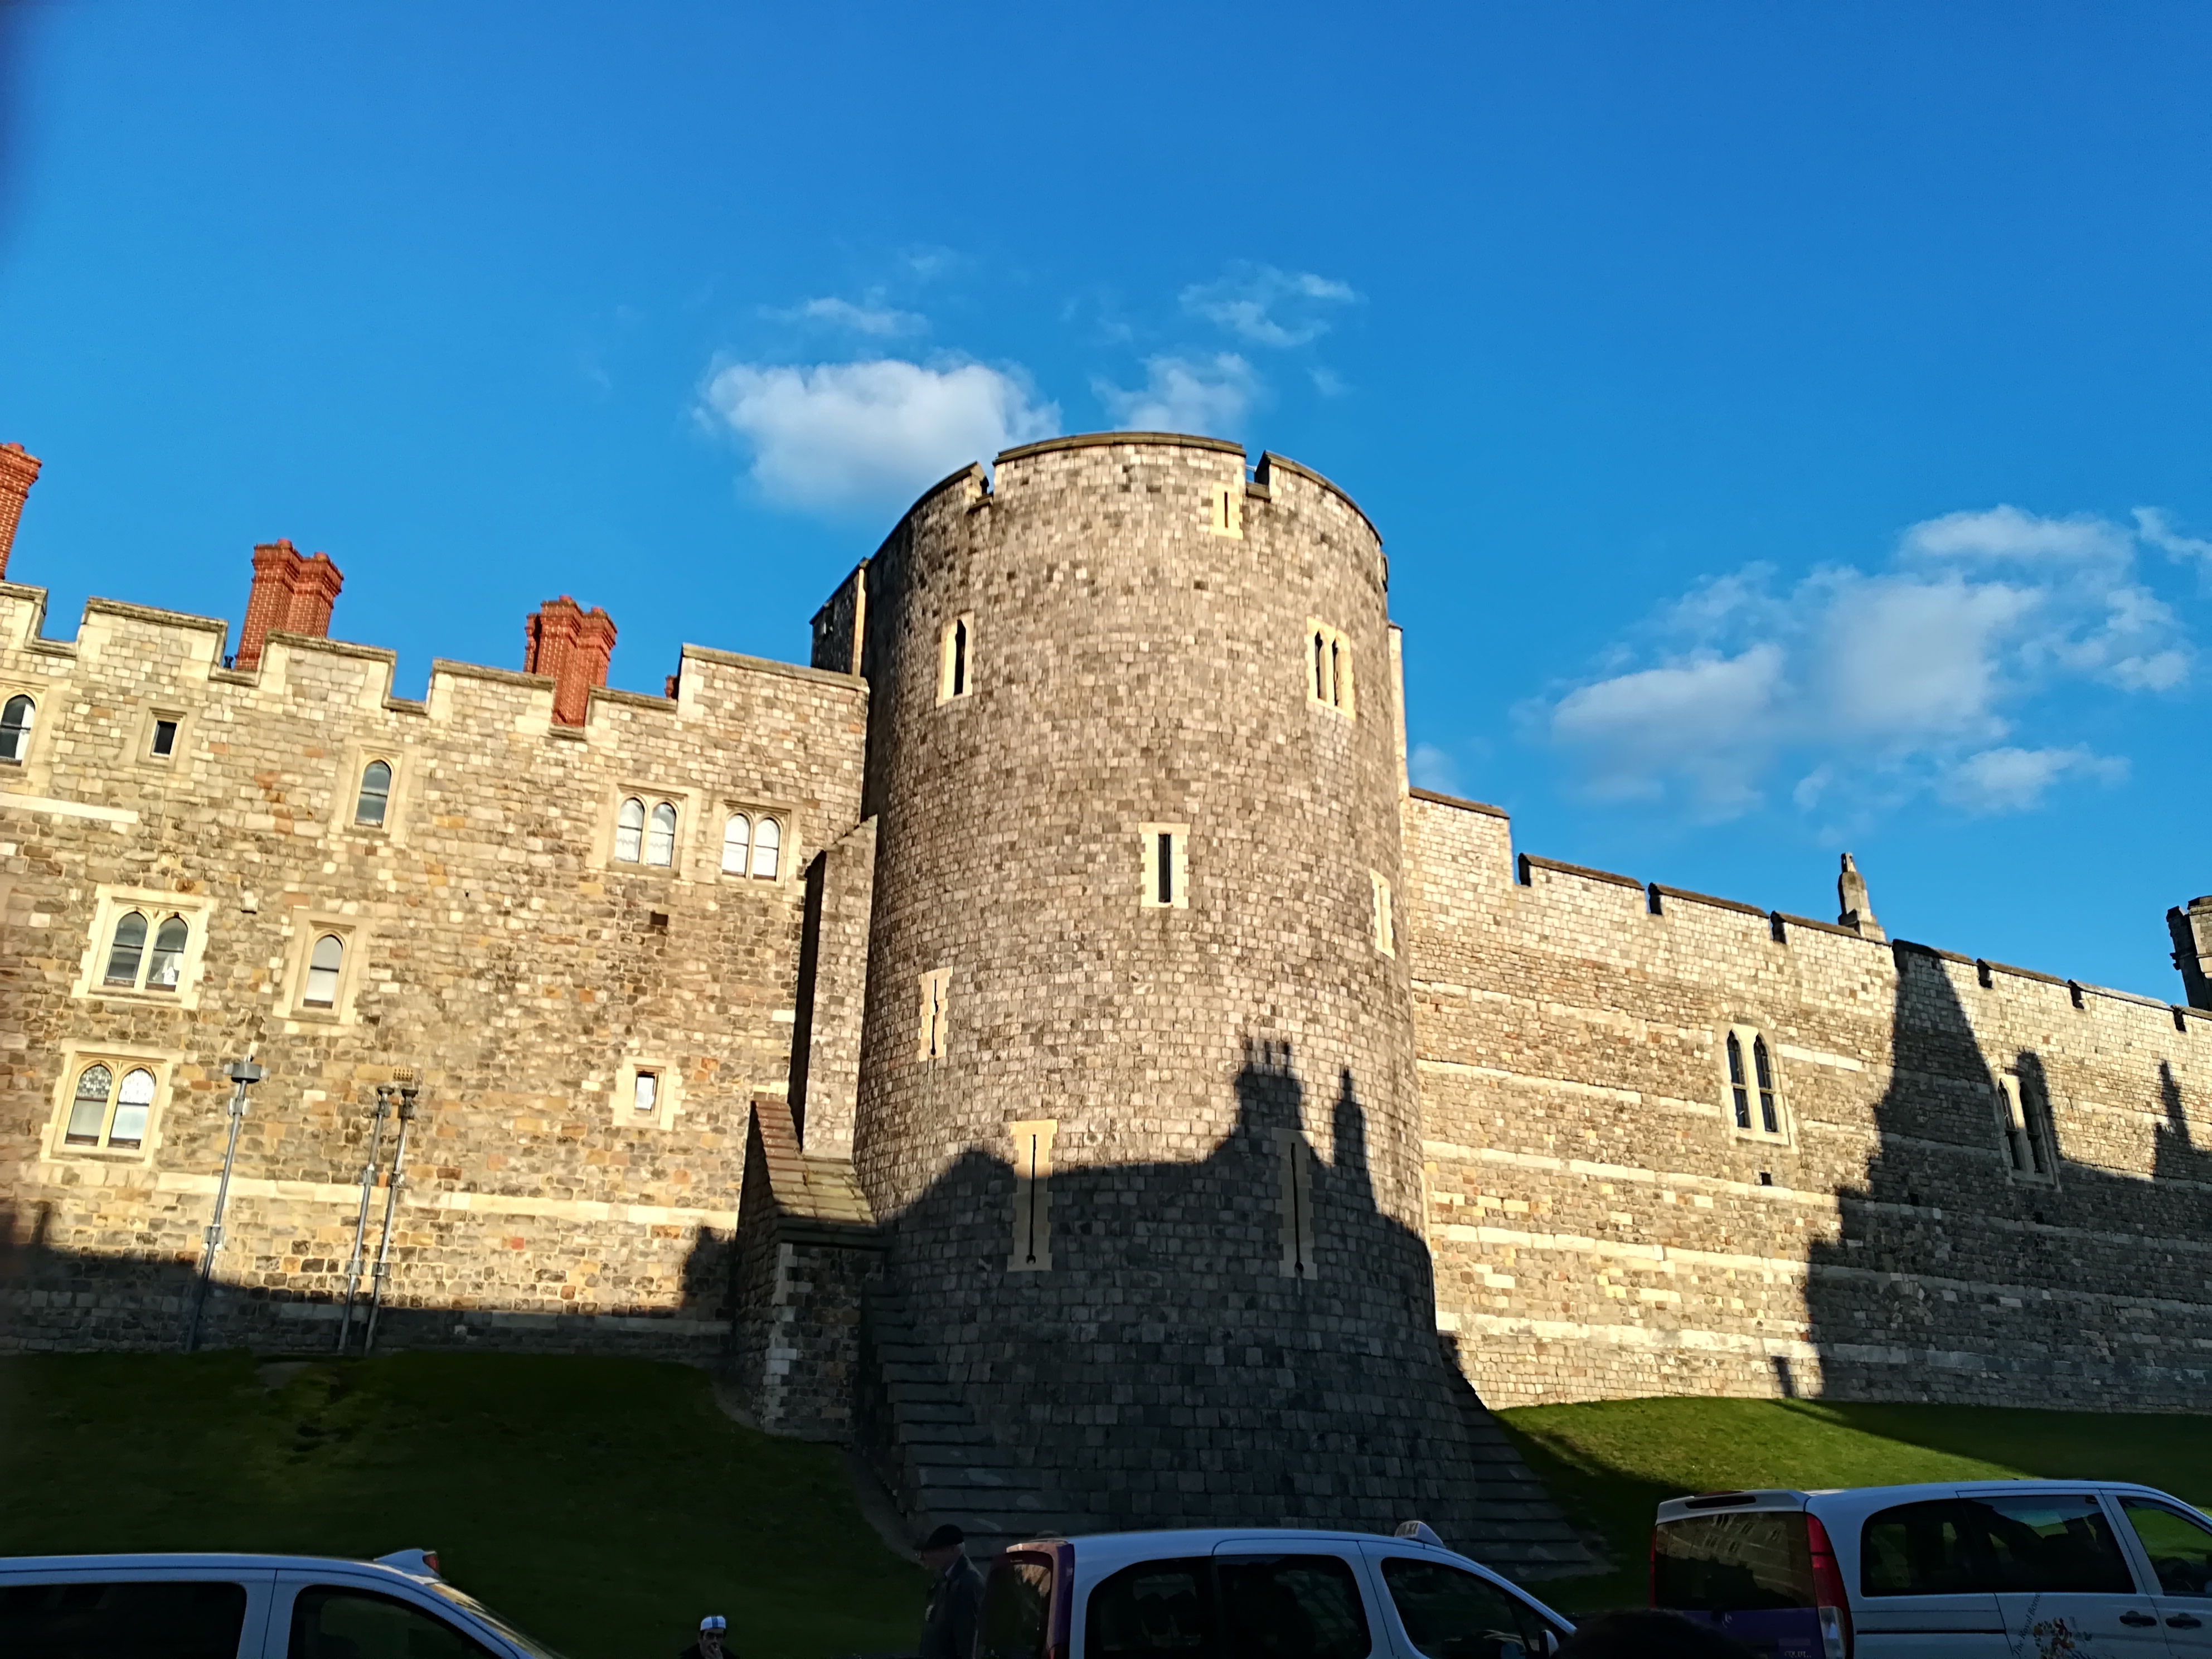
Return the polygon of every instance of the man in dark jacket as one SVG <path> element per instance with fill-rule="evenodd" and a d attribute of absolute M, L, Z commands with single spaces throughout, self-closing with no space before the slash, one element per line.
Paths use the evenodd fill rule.
<path fill-rule="evenodd" d="M 708 1615 L 702 1620 L 696 1644 L 679 1651 L 677 1659 L 733 1659 L 726 1652 L 726 1620 L 720 1615 Z"/>
<path fill-rule="evenodd" d="M 919 1650 L 920 1659 L 973 1659 L 983 1584 L 980 1573 L 964 1553 L 964 1534 L 957 1527 L 945 1523 L 931 1533 L 917 1552 L 921 1561 L 934 1575 Z"/>

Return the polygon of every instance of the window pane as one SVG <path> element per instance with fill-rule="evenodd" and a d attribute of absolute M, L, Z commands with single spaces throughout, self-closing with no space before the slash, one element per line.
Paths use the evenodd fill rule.
<path fill-rule="evenodd" d="M 1405 1558 L 1385 1558 L 1381 1565 L 1383 1579 L 1414 1648 L 1431 1659 L 1501 1659 L 1516 1643 L 1524 1655 L 1543 1654 L 1546 1622 L 1523 1602 L 1487 1580 L 1449 1565 Z"/>
<path fill-rule="evenodd" d="M 616 856 L 618 861 L 634 863 L 640 862 L 646 809 L 641 800 L 632 798 L 623 801 L 620 809 L 616 841 Z"/>
<path fill-rule="evenodd" d="M 29 734 L 34 722 L 35 707 L 29 696 L 17 696 L 8 700 L 0 711 L 0 760 L 20 762 L 27 757 Z"/>
<path fill-rule="evenodd" d="M 1042 1659 L 1048 1644 L 1050 1599 L 1054 1571 L 1049 1558 L 1034 1554 L 1009 1554 L 992 1566 L 979 1613 L 978 1659 Z"/>
<path fill-rule="evenodd" d="M 173 915 L 163 921 L 157 932 L 146 981 L 148 989 L 174 990 L 179 981 L 182 957 L 189 933 L 188 926 L 181 917 Z"/>
<path fill-rule="evenodd" d="M 756 830 L 751 872 L 754 877 L 772 879 L 777 876 L 781 837 L 780 826 L 776 820 L 764 817 L 759 820 Z"/>
<path fill-rule="evenodd" d="M 1371 1644 L 1356 1578 L 1347 1561 L 1331 1555 L 1288 1555 L 1266 1558 L 1217 1558 L 1216 1565 L 1228 1650 L 1233 1659 L 1366 1659 Z"/>
<path fill-rule="evenodd" d="M 2166 1595 L 2200 1597 L 2212 1595 L 2212 1530 L 2202 1518 L 2192 1518 L 2165 1505 L 2124 1497 L 2121 1505 L 2151 1562 L 2162 1591 Z"/>
<path fill-rule="evenodd" d="M 74 1093 L 70 1115 L 65 1133 L 66 1144 L 96 1145 L 105 1123 L 107 1103 L 113 1083 L 112 1073 L 106 1065 L 94 1065 L 82 1073 Z"/>
<path fill-rule="evenodd" d="M 746 815 L 739 814 L 730 817 L 726 823 L 721 862 L 722 872 L 742 876 L 748 872 L 751 832 L 750 820 Z"/>
<path fill-rule="evenodd" d="M 1811 1559 L 1806 1517 L 1801 1510 L 1738 1512 L 1673 1521 L 1655 1528 L 1652 1565 L 1653 1605 L 1674 1610 L 1710 1612 L 1809 1607 L 1814 1605 Z"/>
<path fill-rule="evenodd" d="M 135 986 L 142 961 L 148 926 L 145 917 L 136 911 L 126 914 L 116 926 L 104 981 L 110 985 Z"/>
<path fill-rule="evenodd" d="M 333 1007 L 337 997 L 344 948 L 341 937 L 325 934 L 316 942 L 311 956 L 303 998 L 306 1006 Z"/>
<path fill-rule="evenodd" d="M 1995 1577 L 1990 1588 L 1998 1590 L 2129 1595 L 2134 1591 L 2133 1577 L 2097 1498 L 2087 1494 L 1966 1499 L 1979 1518 Z"/>
<path fill-rule="evenodd" d="M 656 1073 L 647 1071 L 639 1071 L 635 1077 L 633 1105 L 639 1112 L 650 1112 L 655 1109 L 657 1103 L 658 1078 Z"/>
<path fill-rule="evenodd" d="M 155 723 L 151 743 L 151 752 L 155 757 L 166 757 L 173 755 L 179 723 L 173 720 L 157 720 Z"/>
<path fill-rule="evenodd" d="M 1987 1570 L 1977 1544 L 1980 1527 L 1971 1505 L 1961 1500 L 1945 1499 L 1901 1505 L 1878 1512 L 1865 1522 L 1862 1534 L 1862 1594 L 1871 1595 L 1954 1595 L 1987 1590 Z"/>
<path fill-rule="evenodd" d="M 364 770 L 357 799 L 356 823 L 369 826 L 381 826 L 385 822 L 392 781 L 392 770 L 388 764 L 381 761 L 373 761 Z"/>
<path fill-rule="evenodd" d="M 137 1067 L 125 1074 L 118 1097 L 117 1109 L 108 1137 L 108 1145 L 121 1149 L 137 1150 L 142 1146 L 155 1088 L 155 1077 L 150 1070 Z"/>
<path fill-rule="evenodd" d="M 294 1605 L 289 1659 L 488 1659 L 487 1650 L 453 1626 L 394 1597 L 326 1586 L 312 1586 L 301 1590 Z"/>
<path fill-rule="evenodd" d="M 1198 1659 L 1215 1653 L 1209 1561 L 1204 1558 L 1146 1561 L 1111 1575 L 1092 1591 L 1087 1603 L 1084 1659 Z"/>
<path fill-rule="evenodd" d="M 672 865 L 677 822 L 676 810 L 670 803 L 663 802 L 655 805 L 652 811 L 650 830 L 647 841 L 647 863 L 657 866 L 666 867 Z"/>
<path fill-rule="evenodd" d="M 105 1659 L 107 1655 L 156 1651 L 165 1659 L 236 1659 L 248 1602 L 244 1585 L 229 1583 L 79 1583 L 60 1584 L 12 1583 L 0 1591 L 0 1651 L 15 1659 Z"/>

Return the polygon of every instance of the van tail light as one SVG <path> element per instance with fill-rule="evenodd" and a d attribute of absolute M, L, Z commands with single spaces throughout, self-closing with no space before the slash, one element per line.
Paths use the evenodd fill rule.
<path fill-rule="evenodd" d="M 1851 1659 L 1854 1644 L 1850 1604 L 1840 1567 L 1827 1533 L 1820 1520 L 1809 1513 L 1806 1516 L 1815 1606 L 1822 1639 L 1823 1659 Z"/>

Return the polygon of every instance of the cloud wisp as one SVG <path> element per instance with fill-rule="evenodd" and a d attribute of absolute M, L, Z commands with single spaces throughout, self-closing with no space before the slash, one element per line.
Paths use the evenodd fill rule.
<path fill-rule="evenodd" d="M 700 393 L 699 416 L 709 428 L 733 437 L 750 454 L 750 476 L 765 497 L 782 506 L 837 516 L 894 507 L 968 461 L 988 460 L 1001 449 L 1054 434 L 1060 430 L 1057 405 L 1039 399 L 1019 374 L 969 362 L 932 366 L 895 358 L 797 366 L 729 363 L 713 369 Z"/>
<path fill-rule="evenodd" d="M 1187 286 L 1179 296 L 1182 310 L 1225 329 L 1253 344 L 1278 349 L 1306 345 L 1328 331 L 1332 310 L 1358 302 L 1359 296 L 1349 284 L 1308 272 L 1287 272 L 1268 264 L 1239 264 L 1215 282 Z"/>
<path fill-rule="evenodd" d="M 1146 360 L 1146 384 L 1137 390 L 1127 390 L 1103 379 L 1093 381 L 1093 390 L 1119 429 L 1163 431 L 1225 437 L 1237 436 L 1260 392 L 1260 381 L 1249 362 L 1237 353 L 1220 353 L 1209 357 L 1154 356 Z"/>
<path fill-rule="evenodd" d="M 1779 786 L 1800 810 L 1863 817 L 1926 793 L 1973 814 L 2027 811 L 2063 783 L 2118 781 L 2127 763 L 2079 745 L 2022 744 L 2037 694 L 2064 682 L 2092 683 L 2135 695 L 2178 690 L 2191 672 L 2191 645 L 2175 616 L 2136 577 L 2138 531 L 2097 518 L 2045 518 L 2005 506 L 1948 514 L 1909 527 L 1887 568 L 1871 573 L 1848 567 L 1820 569 L 1784 589 L 1764 564 L 1705 582 L 1659 614 L 1626 658 L 1644 662 L 1522 708 L 1523 720 L 1577 766 L 1587 793 L 1601 800 L 1674 803 L 1709 821 L 1757 810 Z"/>
<path fill-rule="evenodd" d="M 879 295 L 872 295 L 860 303 L 833 296 L 810 299 L 792 308 L 767 310 L 763 313 L 776 320 L 822 325 L 872 337 L 886 338 L 925 332 L 929 325 L 925 317 L 884 304 Z"/>

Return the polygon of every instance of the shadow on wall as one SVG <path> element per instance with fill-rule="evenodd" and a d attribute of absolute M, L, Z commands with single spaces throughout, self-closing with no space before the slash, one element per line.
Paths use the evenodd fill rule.
<path fill-rule="evenodd" d="M 2162 1061 L 2157 1081 L 2166 1121 L 2156 1127 L 2150 1179 L 2069 1161 L 2056 1131 L 2045 1059 L 2033 1049 L 1987 1057 L 1940 957 L 1923 947 L 1899 943 L 1892 1085 L 1875 1108 L 1880 1143 L 1863 1188 L 1842 1189 L 1839 1237 L 1813 1248 L 1806 1292 L 1811 1341 L 1820 1355 L 1820 1394 L 1832 1399 L 2194 1410 L 2212 1407 L 2212 1302 L 2204 1292 L 2212 1259 L 2212 1156 L 2192 1144 L 2178 1079 Z M 1777 1382 L 1784 1395 L 1814 1391 L 1777 1356 Z M 2015 1118 L 2008 1098 L 2008 1076 L 2021 1108 Z"/>
<path fill-rule="evenodd" d="M 1286 1042 L 1248 1037 L 1232 1085 L 1237 1110 L 1231 1131 L 1203 1158 L 1055 1169 L 1046 1183 L 1044 1268 L 1026 1270 L 1034 1246 L 1010 1161 L 970 1151 L 889 1224 L 890 1282 L 994 1442 L 1048 1480 L 1072 1509 L 1118 1526 L 1328 1523 L 1385 1529 L 1414 1515 L 1462 1539 L 1477 1535 L 1485 1417 L 1438 1347 L 1425 1243 L 1378 1206 L 1370 1178 L 1367 1114 L 1348 1068 L 1335 1079 L 1329 1160 L 1317 1157 L 1304 1130 L 1305 1091 Z M 1132 1101 L 1133 1117 L 1177 1109 Z"/>
<path fill-rule="evenodd" d="M 675 1309 L 612 1307 L 572 1314 L 547 1304 L 489 1306 L 479 1297 L 459 1302 L 410 1290 L 410 1279 L 430 1276 L 450 1284 L 456 1244 L 449 1237 L 428 1249 L 394 1242 L 389 1293 L 379 1319 L 378 1347 L 508 1348 L 532 1352 L 587 1351 L 706 1361 L 717 1358 L 726 1342 L 733 1302 L 732 1237 L 702 1226 L 690 1243 L 682 1270 L 682 1304 Z M 199 1273 L 199 1256 L 95 1254 L 53 1247 L 52 1206 L 0 1204 L 0 1352 L 28 1349 L 173 1351 L 183 1347 Z M 302 1261 L 301 1271 L 341 1285 L 336 1294 L 238 1283 L 238 1275 L 252 1271 L 253 1252 L 285 1241 L 290 1227 L 270 1229 L 234 1207 L 228 1223 L 230 1237 L 206 1301 L 200 1346 L 301 1352 L 334 1350 L 342 1314 L 343 1253 L 330 1261 Z M 474 1247 L 488 1253 L 500 1248 L 497 1218 L 483 1218 Z M 353 1327 L 354 1352 L 360 1351 L 369 1283 L 364 1271 Z"/>

